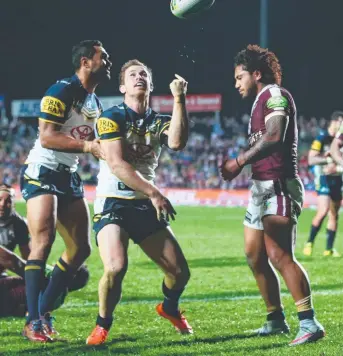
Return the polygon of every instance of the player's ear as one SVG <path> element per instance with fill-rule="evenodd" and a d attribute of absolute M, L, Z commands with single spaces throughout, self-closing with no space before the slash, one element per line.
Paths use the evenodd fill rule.
<path fill-rule="evenodd" d="M 124 85 L 120 85 L 119 87 L 119 91 L 123 94 L 127 93 L 126 92 L 126 89 Z"/>
<path fill-rule="evenodd" d="M 85 57 L 82 57 L 80 61 L 81 67 L 83 66 L 87 68 L 89 68 L 89 61 L 88 63 L 89 58 Z"/>
<path fill-rule="evenodd" d="M 253 74 L 255 79 L 256 80 L 261 80 L 262 79 L 262 75 L 261 72 L 256 70 L 256 72 L 255 70 Z"/>

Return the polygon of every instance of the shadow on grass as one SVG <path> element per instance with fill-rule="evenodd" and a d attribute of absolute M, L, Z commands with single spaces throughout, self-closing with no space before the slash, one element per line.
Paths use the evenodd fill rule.
<path fill-rule="evenodd" d="M 58 342 L 37 348 L 27 349 L 15 352 L 7 352 L 6 355 L 13 355 L 33 353 L 34 354 L 54 354 L 54 353 L 59 354 L 65 353 L 66 354 L 77 354 L 78 352 L 105 351 L 126 354 L 139 353 L 145 350 L 169 347 L 171 348 L 179 346 L 183 346 L 187 347 L 194 346 L 198 344 L 205 344 L 210 345 L 228 342 L 234 340 L 255 338 L 256 336 L 249 334 L 234 334 L 232 335 L 228 335 L 204 338 L 199 337 L 190 337 L 184 340 L 161 342 L 157 342 L 149 344 L 127 346 L 119 345 L 115 348 L 114 344 L 122 342 L 137 342 L 136 338 L 127 337 L 115 338 L 102 345 L 95 347 L 88 346 L 80 342 L 75 342 L 67 344 L 62 344 Z M 282 347 L 288 345 L 285 343 L 240 348 L 239 350 L 252 351 L 257 349 L 266 350 L 277 347 Z M 200 354 L 195 350 L 190 350 L 182 354 L 195 355 Z M 213 354 L 211 352 L 206 354 Z"/>
<path fill-rule="evenodd" d="M 6 355 L 33 354 L 45 355 L 56 354 L 60 355 L 64 353 L 65 354 L 73 355 L 79 352 L 102 351 L 108 350 L 112 345 L 121 342 L 135 342 L 139 339 L 125 335 L 123 335 L 106 342 L 106 344 L 95 347 L 85 345 L 85 341 L 77 341 L 69 342 L 66 340 L 56 340 L 55 342 L 47 344 L 35 344 L 38 346 L 34 348 L 25 348 L 25 350 L 9 351 L 0 355 Z M 127 347 L 128 348 L 124 348 L 124 354 L 126 349 L 131 352 L 135 349 Z M 27 345 L 30 345 L 29 341 Z"/>
<path fill-rule="evenodd" d="M 227 267 L 248 266 L 244 257 L 238 257 L 220 256 L 222 257 L 209 258 L 187 259 L 190 268 L 208 268 L 223 267 Z M 150 261 L 141 262 L 135 263 L 135 266 L 145 269 L 157 269 L 156 265 Z"/>

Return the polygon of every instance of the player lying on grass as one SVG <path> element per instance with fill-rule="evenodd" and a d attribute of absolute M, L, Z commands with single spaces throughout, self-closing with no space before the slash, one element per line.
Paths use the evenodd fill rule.
<path fill-rule="evenodd" d="M 26 261 L 21 258 L 13 252 L 0 245 L 0 268 L 2 272 L 0 276 L 0 317 L 17 316 L 25 316 L 27 309 L 27 305 L 25 291 L 25 271 Z M 82 265 L 72 279 L 61 293 L 54 303 L 52 310 L 59 308 L 64 302 L 68 292 L 79 290 L 85 286 L 89 279 L 89 272 L 85 265 Z M 43 291 L 48 284 L 53 270 L 53 266 L 46 265 Z M 18 276 L 10 276 L 5 272 L 10 271 Z"/>

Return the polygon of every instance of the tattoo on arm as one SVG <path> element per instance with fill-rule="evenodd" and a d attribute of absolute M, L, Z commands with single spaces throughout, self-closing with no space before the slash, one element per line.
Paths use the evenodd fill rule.
<path fill-rule="evenodd" d="M 244 164 L 249 164 L 254 163 L 269 156 L 275 152 L 275 149 L 280 148 L 284 141 L 287 128 L 288 124 L 288 119 L 283 115 L 272 116 L 267 122 L 266 125 L 266 132 L 262 136 L 255 144 L 255 145 L 248 149 L 243 155 L 244 161 L 243 159 Z"/>

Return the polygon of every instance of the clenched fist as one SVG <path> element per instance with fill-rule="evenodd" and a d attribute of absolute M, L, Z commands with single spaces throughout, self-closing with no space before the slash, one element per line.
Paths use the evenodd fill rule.
<path fill-rule="evenodd" d="M 176 79 L 173 80 L 170 84 L 170 89 L 172 93 L 173 96 L 176 97 L 185 96 L 187 92 L 187 87 L 188 83 L 185 79 L 180 76 L 176 74 L 175 75 Z"/>
<path fill-rule="evenodd" d="M 228 160 L 224 161 L 220 168 L 222 177 L 225 180 L 230 181 L 232 180 L 239 175 L 243 168 L 243 167 L 239 165 L 237 159 L 230 159 L 232 160 Z"/>

